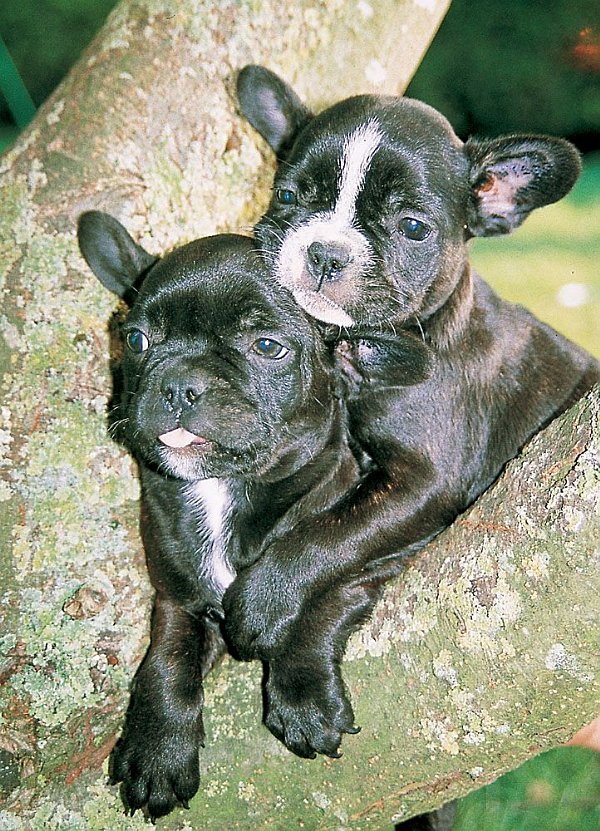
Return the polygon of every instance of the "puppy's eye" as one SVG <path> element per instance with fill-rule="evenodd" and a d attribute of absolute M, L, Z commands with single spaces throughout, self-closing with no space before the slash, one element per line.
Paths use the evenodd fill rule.
<path fill-rule="evenodd" d="M 280 360 L 286 356 L 290 350 L 280 343 L 270 338 L 260 338 L 252 344 L 252 350 L 261 357 L 271 360 Z"/>
<path fill-rule="evenodd" d="M 399 222 L 399 231 L 408 239 L 414 241 L 422 241 L 428 237 L 431 232 L 430 227 L 425 223 L 417 219 L 410 217 L 406 217 Z"/>
<path fill-rule="evenodd" d="M 275 196 L 278 202 L 284 205 L 296 205 L 296 195 L 294 191 L 287 189 L 277 188 L 275 191 Z"/>
<path fill-rule="evenodd" d="M 135 353 L 141 353 L 147 350 L 149 346 L 149 342 L 148 338 L 144 332 L 138 329 L 133 329 L 126 334 L 126 341 L 127 345 L 130 350 Z"/>

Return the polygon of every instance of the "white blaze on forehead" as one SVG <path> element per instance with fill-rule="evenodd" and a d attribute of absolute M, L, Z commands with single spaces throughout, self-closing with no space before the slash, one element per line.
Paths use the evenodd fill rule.
<path fill-rule="evenodd" d="M 345 141 L 342 151 L 338 198 L 334 210 L 335 217 L 342 219 L 351 225 L 356 209 L 356 201 L 364 183 L 371 162 L 382 141 L 382 134 L 374 121 L 370 121 L 356 129 Z"/>

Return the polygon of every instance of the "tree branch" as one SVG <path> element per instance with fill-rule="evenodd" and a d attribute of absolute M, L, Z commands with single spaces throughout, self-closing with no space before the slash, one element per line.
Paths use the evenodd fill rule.
<path fill-rule="evenodd" d="M 0 645 L 0 762 L 1 828 L 142 828 L 143 819 L 124 817 L 117 793 L 106 786 L 100 768 L 111 750 L 127 701 L 127 687 L 146 645 L 150 593 L 137 534 L 138 487 L 131 462 L 106 436 L 105 414 L 109 393 L 107 322 L 113 302 L 89 274 L 77 252 L 74 235 L 76 216 L 92 206 L 115 213 L 146 248 L 157 253 L 179 242 L 219 230 L 248 230 L 264 208 L 272 171 L 267 152 L 235 112 L 232 93 L 235 70 L 249 61 L 265 63 L 284 74 L 315 107 L 357 91 L 394 91 L 406 84 L 445 10 L 445 0 L 405 5 L 392 0 L 354 5 L 335 0 L 217 4 L 199 0 L 122 2 L 87 53 L 0 165 L 0 270 L 3 292 L 0 358 L 5 369 L 0 430 L 0 578 L 2 589 Z M 598 399 L 593 396 L 540 436 L 491 493 L 411 565 L 403 579 L 390 586 L 371 623 L 352 639 L 345 671 L 363 733 L 345 740 L 343 760 L 306 762 L 292 757 L 261 725 L 260 666 L 226 661 L 207 684 L 208 747 L 202 757 L 203 786 L 189 814 L 176 814 L 161 823 L 167 828 L 214 827 L 386 827 L 404 811 L 422 809 L 484 782 L 537 750 L 563 740 L 594 715 L 597 703 L 596 599 L 598 595 Z"/>

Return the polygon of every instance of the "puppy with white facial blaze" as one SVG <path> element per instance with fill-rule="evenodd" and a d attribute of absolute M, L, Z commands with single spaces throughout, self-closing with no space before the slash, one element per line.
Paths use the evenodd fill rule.
<path fill-rule="evenodd" d="M 361 476 L 347 439 L 343 390 L 331 349 L 288 292 L 271 279 L 250 239 L 226 234 L 192 242 L 158 260 L 138 246 L 114 217 L 94 211 L 80 217 L 78 235 L 81 252 L 100 281 L 130 305 L 123 327 L 122 389 L 114 416 L 122 440 L 139 464 L 142 489 L 141 529 L 151 581 L 156 591 L 152 621 L 151 645 L 137 673 L 124 729 L 111 758 L 112 781 L 122 783 L 124 801 L 129 810 L 144 809 L 152 817 L 164 816 L 178 804 L 186 805 L 199 786 L 198 750 L 204 739 L 202 679 L 226 649 L 221 630 L 223 595 L 261 554 L 267 540 L 286 534 L 297 523 L 336 502 Z M 343 733 L 355 732 L 339 669 L 347 627 L 359 624 L 363 608 L 355 604 L 339 638 L 337 620 L 318 622 L 308 616 L 287 645 L 284 655 L 270 661 L 266 686 L 267 726 L 293 751 L 302 756 L 335 755 Z M 266 586 L 278 584 L 278 576 L 263 571 Z M 227 614 L 233 621 L 238 610 L 229 603 Z"/>
<path fill-rule="evenodd" d="M 349 404 L 351 434 L 374 462 L 368 474 L 345 499 L 271 543 L 257 562 L 256 582 L 251 568 L 229 588 L 224 599 L 240 609 L 260 595 L 260 570 L 279 560 L 281 584 L 298 588 L 275 593 L 281 604 L 257 603 L 264 611 L 259 622 L 255 615 L 237 615 L 230 633 L 239 653 L 247 657 L 276 655 L 301 609 L 318 604 L 325 579 L 330 587 L 351 578 L 374 601 L 378 585 L 401 569 L 404 558 L 430 541 L 489 486 L 530 437 L 582 396 L 600 377 L 599 362 L 521 308 L 504 301 L 469 267 L 468 240 L 472 237 L 506 233 L 517 227 L 532 210 L 560 199 L 572 188 L 581 167 L 577 150 L 566 141 L 542 136 L 512 135 L 485 141 L 460 141 L 444 117 L 427 105 L 405 98 L 360 95 L 340 102 L 314 116 L 286 83 L 264 67 L 248 66 L 239 74 L 238 93 L 241 111 L 279 156 L 271 204 L 256 228 L 257 245 L 279 279 L 309 314 L 331 326 L 331 337 L 346 340 L 352 361 L 352 342 L 366 336 L 381 347 L 362 354 L 362 371 L 388 364 L 378 385 L 361 384 Z M 407 384 L 393 377 L 390 369 L 408 337 L 421 338 L 431 355 L 430 373 Z M 349 594 L 345 611 L 349 614 L 355 595 Z M 297 580 L 301 573 L 313 573 L 313 580 Z M 273 620 L 287 620 L 286 626 L 272 627 Z"/>

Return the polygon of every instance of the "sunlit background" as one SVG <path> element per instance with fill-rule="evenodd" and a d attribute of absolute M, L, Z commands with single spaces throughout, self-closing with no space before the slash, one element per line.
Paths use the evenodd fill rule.
<path fill-rule="evenodd" d="M 475 133 L 486 137 L 516 131 L 553 133 L 571 139 L 584 155 L 584 173 L 571 194 L 559 203 L 538 211 L 511 237 L 475 241 L 472 254 L 476 267 L 505 298 L 527 305 L 535 314 L 600 357 L 600 0 L 455 0 L 407 93 L 434 105 L 448 117 L 461 137 Z M 0 0 L 0 150 L 13 142 L 98 30 L 117 0 Z M 578 747 L 548 752 L 462 801 L 456 831 L 600 831 L 600 755 Z"/>

